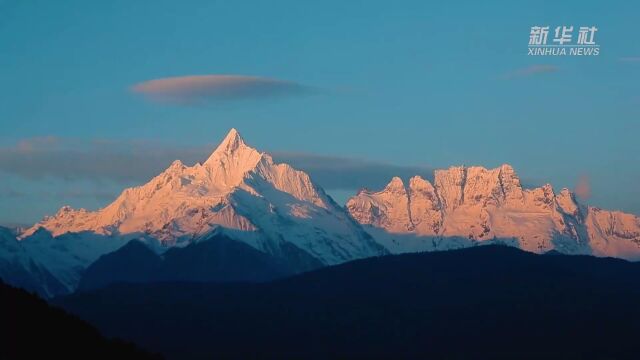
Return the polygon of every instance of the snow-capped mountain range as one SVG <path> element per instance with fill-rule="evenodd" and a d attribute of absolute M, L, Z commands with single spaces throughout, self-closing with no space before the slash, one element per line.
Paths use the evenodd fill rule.
<path fill-rule="evenodd" d="M 511 165 L 503 165 L 495 170 L 481 167 L 452 167 L 446 170 L 435 170 L 434 184 L 418 176 L 411 178 L 407 187 L 400 178 L 395 177 L 382 191 L 374 192 L 364 190 L 348 200 L 346 207 L 352 216 L 392 253 L 440 250 L 494 242 L 506 243 L 528 251 L 540 253 L 555 250 L 563 253 L 618 257 L 633 260 L 640 259 L 640 217 L 616 211 L 608 211 L 578 204 L 573 193 L 566 188 L 556 193 L 549 183 L 539 188 L 524 189 Z"/>
<path fill-rule="evenodd" d="M 0 227 L 0 277 L 13 284 L 30 288 L 46 296 L 68 293 L 76 289 L 86 269 L 102 255 L 115 252 L 132 239 L 139 239 L 160 256 L 168 249 L 179 249 L 213 239 L 218 235 L 241 242 L 296 271 L 300 271 L 362 258 L 392 253 L 449 249 L 484 243 L 501 242 L 534 252 L 556 251 L 572 254 L 587 254 L 635 259 L 640 258 L 640 220 L 637 216 L 579 205 L 567 189 L 555 193 L 550 185 L 534 189 L 524 189 L 513 169 L 507 165 L 491 170 L 479 167 L 457 167 L 436 171 L 434 184 L 417 176 L 406 185 L 396 177 L 380 192 L 362 191 L 348 201 L 346 208 L 337 205 L 307 174 L 288 165 L 275 163 L 271 156 L 247 145 L 233 128 L 206 161 L 189 166 L 177 161 L 144 185 L 124 190 L 114 202 L 97 211 L 62 207 L 57 213 L 18 233 Z"/>
<path fill-rule="evenodd" d="M 55 236 L 86 231 L 107 236 L 141 234 L 158 240 L 165 246 L 180 245 L 206 237 L 215 229 L 223 229 L 265 253 L 283 251 L 282 244 L 287 243 L 300 249 L 327 265 L 381 253 L 380 247 L 319 187 L 313 183 L 307 174 L 286 164 L 276 164 L 269 155 L 246 145 L 237 131 L 233 128 L 217 148 L 204 163 L 189 167 L 178 161 L 173 162 L 169 168 L 142 186 L 126 189 L 113 203 L 95 212 L 64 207 L 55 216 L 46 218 L 23 233 L 21 237 L 28 237 L 42 227 Z"/>
<path fill-rule="evenodd" d="M 271 156 L 246 145 L 237 131 L 233 128 L 205 162 L 187 166 L 178 161 L 173 162 L 166 170 L 142 186 L 125 189 L 113 203 L 97 211 L 77 210 L 66 206 L 20 234 L 18 246 L 30 259 L 19 258 L 22 263 L 32 262 L 48 271 L 70 292 L 77 286 L 83 269 L 103 254 L 113 251 L 131 239 L 143 239 L 159 251 L 175 246 L 179 247 L 208 238 L 215 233 L 223 232 L 227 236 L 246 243 L 254 248 L 290 263 L 299 270 L 340 263 L 345 261 L 388 253 L 385 249 L 374 241 L 355 221 L 303 172 L 284 164 L 276 164 Z"/>

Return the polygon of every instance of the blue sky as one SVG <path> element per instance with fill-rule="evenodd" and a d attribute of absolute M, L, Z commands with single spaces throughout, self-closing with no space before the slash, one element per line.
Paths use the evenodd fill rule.
<path fill-rule="evenodd" d="M 203 156 L 234 126 L 251 145 L 263 150 L 372 165 L 402 172 L 461 164 L 492 167 L 510 162 L 526 183 L 534 185 L 551 182 L 555 188 L 574 187 L 582 178 L 591 188 L 588 204 L 640 213 L 640 85 L 640 42 L 636 39 L 639 4 L 626 1 L 507 2 L 501 1 L 428 3 L 424 1 L 180 1 L 108 1 L 0 1 L 0 223 L 30 223 L 66 204 L 94 209 L 108 203 L 122 187 L 141 183 L 147 175 L 111 176 L 88 165 L 66 174 L 61 170 L 95 157 L 95 166 L 120 172 L 136 165 L 127 155 L 142 162 L 152 156 L 155 162 L 147 171 L 158 169 L 172 155 L 184 155 L 189 161 Z M 134 85 L 150 80 L 181 76 L 231 74 L 283 81 L 311 91 L 266 97 L 242 97 L 194 104 L 156 101 L 133 90 Z M 599 57 L 529 57 L 526 50 L 531 25 L 598 26 Z M 329 184 L 328 189 L 342 200 L 352 188 Z M 54 168 L 45 173 L 28 168 L 45 162 Z M 82 160 L 70 160 L 62 155 L 74 151 L 84 153 Z M 43 159 L 32 158 L 57 151 L 61 156 Z"/>

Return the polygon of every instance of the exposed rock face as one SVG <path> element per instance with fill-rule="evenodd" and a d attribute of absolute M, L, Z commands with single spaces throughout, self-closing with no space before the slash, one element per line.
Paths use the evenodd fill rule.
<path fill-rule="evenodd" d="M 557 194 L 549 184 L 533 189 L 524 189 L 512 167 L 507 164 L 495 169 L 486 169 L 482 167 L 452 167 L 446 170 L 435 170 L 434 184 L 417 176 L 411 179 L 407 188 L 399 178 L 395 178 L 380 192 L 362 191 L 348 201 L 346 208 L 356 220 L 367 227 L 368 231 L 391 252 L 425 251 L 469 246 L 483 241 L 508 243 L 528 251 L 545 252 L 554 249 L 561 252 L 573 254 L 587 254 L 635 259 L 640 258 L 640 220 L 637 216 L 579 205 L 569 190 L 563 189 Z"/>

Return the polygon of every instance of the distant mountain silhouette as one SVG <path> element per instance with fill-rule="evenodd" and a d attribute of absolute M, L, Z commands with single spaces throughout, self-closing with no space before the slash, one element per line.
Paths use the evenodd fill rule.
<path fill-rule="evenodd" d="M 185 247 L 175 247 L 170 249 L 161 257 L 140 241 L 134 240 L 114 252 L 102 256 L 87 268 L 80 282 L 79 290 L 97 289 L 113 283 L 124 282 L 136 283 L 172 281 L 209 282 L 251 281 L 267 281 L 296 273 L 287 263 L 271 255 L 257 250 L 246 244 L 218 234 L 207 240 L 191 244 Z"/>
<path fill-rule="evenodd" d="M 160 355 L 153 355 L 146 353 L 129 343 L 117 340 L 107 340 L 92 326 L 58 308 L 53 307 L 38 297 L 23 290 L 7 285 L 0 281 L 0 331 L 0 359 L 39 359 L 43 358 L 58 359 L 160 359 Z"/>
<path fill-rule="evenodd" d="M 121 248 L 111 253 L 103 255 L 86 269 L 79 284 L 79 290 L 93 289 L 103 287 L 112 283 L 121 282 L 128 282 L 135 283 L 152 281 L 161 267 L 162 259 L 142 242 L 136 240 L 132 240 Z"/>
<path fill-rule="evenodd" d="M 219 358 L 402 358 L 481 359 L 509 358 L 610 359 L 637 358 L 640 348 L 640 264 L 615 259 L 559 255 L 552 256 L 538 255 L 503 246 L 481 246 L 473 248 L 441 252 L 397 255 L 359 260 L 302 274 L 285 279 L 261 284 L 221 284 L 189 283 L 129 284 L 113 285 L 101 290 L 76 294 L 56 299 L 56 303 L 94 324 L 106 334 L 131 340 L 174 359 Z"/>

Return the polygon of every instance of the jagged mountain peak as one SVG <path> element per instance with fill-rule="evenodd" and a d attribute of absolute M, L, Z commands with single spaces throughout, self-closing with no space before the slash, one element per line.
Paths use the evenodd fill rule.
<path fill-rule="evenodd" d="M 236 158 L 259 157 L 262 153 L 245 143 L 244 140 L 240 134 L 236 129 L 232 128 L 204 163 L 204 165 L 215 166 L 219 165 L 220 159 L 231 158 Z"/>
<path fill-rule="evenodd" d="M 565 187 L 561 189 L 558 195 L 566 196 L 571 197 L 573 196 L 573 194 L 570 189 L 569 189 Z"/>
<path fill-rule="evenodd" d="M 299 189 L 306 187 L 297 183 L 304 180 L 291 168 L 273 163 L 271 157 L 247 145 L 236 129 L 232 128 L 205 163 L 187 167 L 179 160 L 175 160 L 168 168 L 145 184 L 125 189 L 114 202 L 104 208 L 94 212 L 89 212 L 83 209 L 75 210 L 68 206 L 61 208 L 54 216 L 50 216 L 26 231 L 23 237 L 32 234 L 39 227 L 47 228 L 56 236 L 66 232 L 93 231 L 103 234 L 126 233 L 151 233 L 165 240 L 184 234 L 197 235 L 210 230 L 212 225 L 194 220 L 191 214 L 197 211 L 214 218 L 207 221 L 221 221 L 235 229 L 255 230 L 254 226 L 247 220 L 240 216 L 229 219 L 230 214 L 217 211 L 227 208 L 231 201 L 229 198 L 236 190 L 241 189 L 252 194 L 258 194 L 254 187 L 256 179 L 265 183 L 280 182 L 272 185 L 282 191 L 288 191 L 287 185 L 294 189 L 296 198 L 300 198 Z M 253 184 L 247 184 L 249 177 L 253 179 Z M 288 182 L 281 177 L 291 177 Z M 224 219 L 215 219 L 220 215 Z"/>
<path fill-rule="evenodd" d="M 23 233 L 20 239 L 27 240 L 37 237 L 39 229 L 50 235 L 48 241 L 38 241 L 43 247 L 61 238 L 78 238 L 77 245 L 92 249 L 96 239 L 119 246 L 122 241 L 141 238 L 160 241 L 165 247 L 181 246 L 210 239 L 212 234 L 220 232 L 270 255 L 299 263 L 296 268 L 305 269 L 312 264 L 333 264 L 368 256 L 383 254 L 385 250 L 368 236 L 358 224 L 303 172 L 283 163 L 275 163 L 270 156 L 247 145 L 236 130 L 232 129 L 205 163 L 187 167 L 181 161 L 175 161 L 161 173 L 142 185 L 126 189 L 112 203 L 97 211 L 75 210 L 66 206 L 55 215 L 46 218 Z M 76 264 L 77 253 L 70 253 L 63 257 L 70 265 L 62 270 L 76 275 L 86 263 Z M 94 260 L 99 251 L 90 251 L 83 261 Z M 57 255 L 44 259 L 57 267 Z M 71 277 L 66 283 L 72 288 L 76 277 Z M 63 246 L 52 247 L 42 253 L 55 251 Z M 25 241 L 27 245 L 35 242 Z"/>
<path fill-rule="evenodd" d="M 398 192 L 398 191 L 402 192 L 406 191 L 405 186 L 403 180 L 399 177 L 395 176 L 391 180 L 386 186 L 384 190 L 385 191 Z"/>
<path fill-rule="evenodd" d="M 575 194 L 571 192 L 568 188 L 563 188 L 556 196 L 556 200 L 561 209 L 564 213 L 569 214 L 574 216 L 578 216 L 579 212 L 579 205 L 575 198 Z"/>
<path fill-rule="evenodd" d="M 598 210 L 579 204 L 571 191 L 565 188 L 556 193 L 550 184 L 530 189 L 523 188 L 513 167 L 505 164 L 493 169 L 477 166 L 456 166 L 441 170 L 435 170 L 433 187 L 428 181 L 416 176 L 410 179 L 408 192 L 388 192 L 389 184 L 383 191 L 358 194 L 347 201 L 347 208 L 353 217 L 367 228 L 373 236 L 392 252 L 419 251 L 442 249 L 470 246 L 482 241 L 498 241 L 511 244 L 529 251 L 542 252 L 554 249 L 565 253 L 616 256 L 632 259 L 640 258 L 640 217 L 613 211 Z"/>
<path fill-rule="evenodd" d="M 409 181 L 409 186 L 410 190 L 415 191 L 420 190 L 433 189 L 433 185 L 427 180 L 418 175 L 411 177 Z"/>
<path fill-rule="evenodd" d="M 202 165 L 202 170 L 208 179 L 218 187 L 229 189 L 238 186 L 243 180 L 248 172 L 255 169 L 262 160 L 265 160 L 268 166 L 273 165 L 271 157 L 246 144 L 238 131 L 232 128 L 223 140 L 209 157 Z"/>
<path fill-rule="evenodd" d="M 231 128 L 225 137 L 211 155 L 210 158 L 217 154 L 231 154 L 237 151 L 246 150 L 255 150 L 245 144 L 244 140 L 240 134 L 235 128 Z"/>
<path fill-rule="evenodd" d="M 457 174 L 469 172 L 488 173 L 497 172 L 495 173 L 512 174 L 517 177 L 516 171 L 513 166 L 507 163 L 505 163 L 495 168 L 490 168 L 483 166 L 473 165 L 469 166 L 465 165 L 457 165 L 451 166 L 445 169 L 436 169 L 434 172 L 435 174 L 440 173 L 440 174 L 453 173 Z"/>
<path fill-rule="evenodd" d="M 180 160 L 176 160 L 174 161 L 173 161 L 171 165 L 170 165 L 168 169 L 182 169 L 186 167 L 182 161 Z"/>
<path fill-rule="evenodd" d="M 522 202 L 524 195 L 520 180 L 512 166 L 507 163 L 492 169 L 480 166 L 452 166 L 447 169 L 435 169 L 434 174 L 434 179 L 433 183 L 419 176 L 411 177 L 407 189 L 399 177 L 392 178 L 385 188 L 379 192 L 371 191 L 364 193 L 373 196 L 394 193 L 404 197 L 411 197 L 420 193 L 427 196 L 429 204 L 424 205 L 430 208 L 441 207 L 443 211 L 453 211 L 462 206 L 478 204 L 485 206 L 491 204 L 495 205 L 510 202 Z"/>

